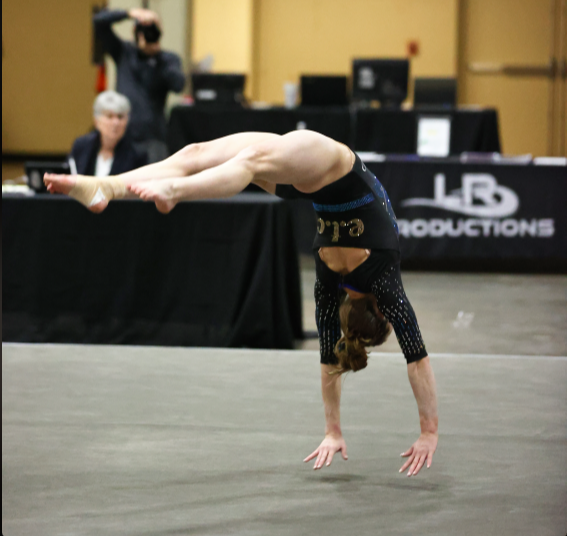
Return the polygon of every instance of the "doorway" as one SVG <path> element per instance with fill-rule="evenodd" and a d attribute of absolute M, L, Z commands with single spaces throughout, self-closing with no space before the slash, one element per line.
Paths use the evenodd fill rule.
<path fill-rule="evenodd" d="M 567 156 L 566 124 L 567 92 L 567 0 L 461 0 L 459 18 L 459 100 L 461 105 L 475 105 L 495 107 L 499 113 L 502 151 L 511 154 L 531 154 L 535 156 Z"/>

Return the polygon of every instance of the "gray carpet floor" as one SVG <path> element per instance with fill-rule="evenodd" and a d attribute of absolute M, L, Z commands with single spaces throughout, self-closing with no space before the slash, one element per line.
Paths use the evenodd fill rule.
<path fill-rule="evenodd" d="M 399 474 L 400 453 L 413 443 L 419 434 L 418 415 L 401 354 L 372 354 L 369 368 L 344 379 L 342 411 L 343 430 L 349 450 L 349 461 L 335 460 L 332 465 L 317 472 L 302 461 L 322 440 L 323 416 L 320 398 L 318 357 L 315 351 L 260 351 L 55 345 L 2 345 L 2 490 L 3 534 L 7 536 L 96 535 L 437 535 L 554 536 L 566 534 L 567 522 L 567 357 L 431 355 L 439 390 L 440 442 L 432 467 L 411 478 Z"/>
<path fill-rule="evenodd" d="M 350 458 L 317 471 L 301 461 L 322 441 L 324 426 L 316 339 L 304 341 L 297 352 L 58 345 L 2 345 L 2 531 L 5 536 L 208 535 L 300 536 L 377 535 L 565 536 L 567 529 L 567 280 L 564 276 L 404 273 L 404 285 L 417 314 L 437 378 L 439 398 L 440 438 L 432 467 L 411 478 L 398 474 L 402 461 L 399 456 L 420 434 L 417 408 L 407 379 L 406 366 L 394 336 L 371 357 L 368 369 L 345 377 L 341 420 Z M 304 326 L 314 331 L 313 261 L 303 259 Z"/>

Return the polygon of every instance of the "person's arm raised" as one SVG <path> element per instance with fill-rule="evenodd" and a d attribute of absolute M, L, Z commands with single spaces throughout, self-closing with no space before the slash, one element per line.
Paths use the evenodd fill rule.
<path fill-rule="evenodd" d="M 163 52 L 157 55 L 158 67 L 154 83 L 164 83 L 168 90 L 179 93 L 183 90 L 186 81 L 181 62 L 181 60 L 178 55 L 170 52 Z"/>
<path fill-rule="evenodd" d="M 115 62 L 119 62 L 122 51 L 122 40 L 116 35 L 112 29 L 112 24 L 129 18 L 129 13 L 124 10 L 114 10 L 102 9 L 93 16 L 94 29 L 97 37 L 102 43 L 105 51 L 112 57 Z"/>
<path fill-rule="evenodd" d="M 161 22 L 157 13 L 151 10 L 144 8 L 135 8 L 128 9 L 127 14 L 128 18 L 134 19 L 138 24 L 150 26 L 148 25 L 155 24 L 161 28 Z"/>
<path fill-rule="evenodd" d="M 435 379 L 428 355 L 427 356 L 417 361 L 408 364 L 408 377 L 413 390 L 419 411 L 421 434 L 417 441 L 405 452 L 400 455 L 408 458 L 399 471 L 403 472 L 409 467 L 407 476 L 416 476 L 426 462 L 428 469 L 431 465 L 432 458 L 438 444 L 438 421 L 436 387 Z"/>
<path fill-rule="evenodd" d="M 337 368 L 331 365 L 321 364 L 321 382 L 322 392 L 325 414 L 325 436 L 319 447 L 303 460 L 306 462 L 316 458 L 313 468 L 315 470 L 319 469 L 324 466 L 329 466 L 335 453 L 340 452 L 344 460 L 348 460 L 346 443 L 343 437 L 340 422 L 341 374 L 330 375 L 329 373 Z"/>

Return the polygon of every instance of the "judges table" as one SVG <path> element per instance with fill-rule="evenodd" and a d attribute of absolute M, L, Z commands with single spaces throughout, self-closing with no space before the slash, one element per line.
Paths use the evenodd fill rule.
<path fill-rule="evenodd" d="M 273 348 L 293 348 L 294 340 L 302 337 L 302 310 L 298 261 L 288 205 L 277 198 L 260 194 L 246 193 L 230 200 L 207 202 L 181 203 L 167 216 L 158 213 L 153 204 L 134 200 L 115 201 L 99 216 L 66 197 L 41 195 L 29 198 L 3 195 L 3 341 L 11 341 Z"/>
<path fill-rule="evenodd" d="M 402 268 L 448 270 L 544 271 L 567 272 L 567 167 L 563 166 L 504 163 L 461 163 L 458 158 L 438 159 L 426 159 L 414 157 L 389 157 L 377 162 L 370 156 L 362 155 L 367 167 L 376 175 L 387 191 L 397 218 L 402 256 Z M 312 205 L 306 200 L 294 200 L 289 200 L 301 252 L 309 252 L 316 223 Z"/>
<path fill-rule="evenodd" d="M 451 134 L 450 153 L 457 154 L 464 152 L 500 152 L 497 111 L 491 109 L 483 110 L 444 110 L 435 112 L 422 110 L 352 109 L 345 107 L 299 107 L 294 109 L 274 108 L 262 110 L 189 106 L 182 105 L 172 108 L 168 131 L 168 147 L 172 153 L 191 143 L 207 141 L 231 134 L 247 131 L 273 132 L 277 134 L 284 134 L 293 130 L 305 128 L 319 132 L 360 151 L 373 151 L 383 153 L 414 153 L 416 149 L 418 118 L 424 116 L 448 117 L 451 121 Z"/>

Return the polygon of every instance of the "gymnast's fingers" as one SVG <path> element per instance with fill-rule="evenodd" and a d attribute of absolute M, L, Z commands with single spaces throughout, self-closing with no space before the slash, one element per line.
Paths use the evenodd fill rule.
<path fill-rule="evenodd" d="M 328 466 L 331 464 L 335 451 L 330 448 L 327 448 L 322 459 L 319 467 L 323 467 L 324 465 Z"/>
<path fill-rule="evenodd" d="M 414 458 L 413 454 L 404 464 L 399 471 L 400 473 L 404 471 L 405 471 L 406 468 L 410 466 L 414 459 Z"/>
<path fill-rule="evenodd" d="M 319 448 L 314 451 L 307 457 L 302 461 L 307 462 L 311 460 L 317 456 L 319 452 Z"/>
<path fill-rule="evenodd" d="M 328 448 L 324 450 L 323 451 L 317 461 L 317 469 L 319 469 L 328 462 L 329 458 L 330 455 L 331 459 L 333 457 L 330 450 Z"/>
<path fill-rule="evenodd" d="M 414 476 L 417 475 L 423 466 L 425 462 L 426 458 L 426 456 L 425 454 L 420 457 L 418 462 L 414 469 L 413 470 L 410 476 Z"/>
<path fill-rule="evenodd" d="M 412 475 L 415 468 L 419 461 L 420 457 L 421 456 L 417 455 L 413 457 L 413 461 L 408 470 L 407 475 L 408 477 Z"/>
<path fill-rule="evenodd" d="M 47 171 L 44 175 L 44 180 L 54 180 L 67 178 L 70 176 L 68 175 L 63 174 L 47 173 Z"/>

